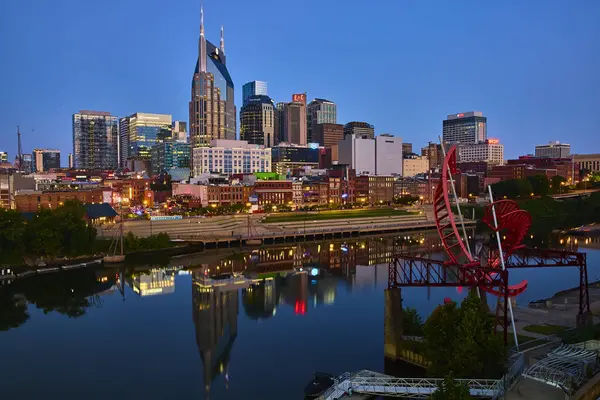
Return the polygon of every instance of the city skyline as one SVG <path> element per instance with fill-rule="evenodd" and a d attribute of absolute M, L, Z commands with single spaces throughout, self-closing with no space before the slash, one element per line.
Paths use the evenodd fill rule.
<path fill-rule="evenodd" d="M 374 124 L 377 133 L 389 132 L 418 147 L 441 134 L 442 121 L 447 114 L 477 109 L 489 118 L 489 137 L 498 137 L 505 145 L 506 159 L 533 152 L 535 145 L 553 140 L 570 141 L 573 153 L 595 152 L 599 145 L 600 119 L 594 111 L 594 99 L 600 85 L 592 72 L 600 66 L 600 55 L 592 50 L 599 45 L 600 29 L 592 18 L 600 12 L 599 3 L 585 1 L 577 9 L 560 2 L 544 2 L 543 6 L 513 2 L 458 9 L 440 3 L 424 24 L 417 24 L 427 7 L 387 3 L 365 10 L 350 3 L 341 11 L 347 17 L 379 15 L 378 23 L 367 23 L 356 33 L 341 20 L 338 33 L 328 42 L 331 58 L 348 51 L 350 44 L 368 44 L 382 58 L 381 63 L 369 64 L 369 74 L 388 77 L 386 85 L 377 85 L 368 79 L 360 82 L 348 79 L 362 68 L 342 61 L 322 63 L 319 73 L 310 74 L 315 63 L 308 57 L 292 57 L 286 52 L 247 63 L 253 48 L 249 31 L 255 35 L 274 30 L 283 33 L 293 30 L 292 26 L 305 23 L 318 25 L 336 14 L 337 6 L 325 5 L 316 20 L 309 23 L 310 5 L 306 5 L 286 21 L 274 20 L 265 27 L 242 20 L 245 12 L 255 12 L 249 4 L 228 2 L 223 4 L 209 1 L 205 5 L 207 36 L 216 38 L 223 23 L 227 36 L 228 69 L 239 88 L 245 82 L 261 79 L 269 83 L 269 93 L 275 102 L 286 101 L 292 93 L 308 92 L 307 100 L 326 98 L 338 104 L 338 124 L 358 120 Z M 164 10 L 151 1 L 142 12 L 146 18 L 134 31 L 122 31 L 127 24 L 112 32 L 74 34 L 79 25 L 93 23 L 97 17 L 88 12 L 91 5 L 67 10 L 64 0 L 50 6 L 38 0 L 39 7 L 10 4 L 6 13 L 9 18 L 4 28 L 10 30 L 19 18 L 27 18 L 35 28 L 20 35 L 5 36 L 6 53 L 23 55 L 17 59 L 9 57 L 1 67 L 2 76 L 10 76 L 1 100 L 0 150 L 8 152 L 10 162 L 16 153 L 16 126 L 21 125 L 24 153 L 30 153 L 33 148 L 58 148 L 65 155 L 71 152 L 71 115 L 81 109 L 105 110 L 120 118 L 138 112 L 173 114 L 173 119 L 187 121 L 190 67 L 197 56 L 199 2 L 194 0 Z M 147 36 L 134 55 L 139 62 L 129 66 L 107 58 L 96 65 L 78 64 L 67 65 L 70 56 L 76 59 L 94 49 L 75 49 L 78 42 L 100 40 L 118 48 L 124 45 L 123 36 L 136 40 Z M 274 39 L 273 45 L 287 43 L 302 54 L 305 40 L 283 34 Z M 151 16 L 177 20 L 176 29 L 155 29 Z M 469 48 L 481 55 L 469 64 L 462 55 L 461 43 L 469 43 Z M 170 53 L 166 61 L 150 58 L 149 48 Z M 42 70 L 31 70 L 41 53 L 48 65 Z M 401 48 L 396 43 L 399 37 L 419 37 Z M 46 28 L 49 14 L 56 16 L 51 23 L 62 27 L 56 32 Z M 479 17 L 476 24 L 458 29 L 454 27 L 475 17 Z M 125 19 L 133 5 L 123 7 L 116 19 Z M 242 93 L 236 89 L 235 106 L 240 110 Z M 46 41 L 52 41 L 54 53 L 44 49 Z M 388 68 L 402 59 L 401 70 Z M 553 56 L 558 52 L 570 55 L 557 59 Z M 406 23 L 394 23 L 394 18 L 407 19 Z M 443 67 L 435 60 L 442 56 L 445 60 Z M 74 20 L 80 12 L 86 19 Z M 520 17 L 517 8 L 529 18 Z"/>

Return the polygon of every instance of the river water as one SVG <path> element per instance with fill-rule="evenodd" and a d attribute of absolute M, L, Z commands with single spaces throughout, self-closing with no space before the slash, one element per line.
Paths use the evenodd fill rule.
<path fill-rule="evenodd" d="M 384 355 L 384 292 L 388 278 L 388 263 L 393 253 L 402 249 L 439 258 L 441 249 L 434 233 L 412 233 L 408 235 L 268 247 L 255 250 L 220 251 L 187 256 L 150 264 L 145 262 L 124 267 L 79 270 L 21 279 L 0 285 L 0 380 L 3 399 L 51 398 L 72 399 L 300 399 L 314 371 L 323 371 L 335 374 L 363 369 L 410 376 L 412 368 L 400 362 L 386 361 Z M 578 285 L 579 274 L 572 267 L 540 270 L 511 270 L 511 281 L 530 280 L 529 289 L 516 300 L 522 305 Z M 415 307 L 424 318 L 448 296 L 459 301 L 467 293 L 454 288 L 405 288 L 402 292 L 405 306 Z M 588 252 L 589 281 L 600 280 L 600 245 L 579 240 L 579 250 Z"/>

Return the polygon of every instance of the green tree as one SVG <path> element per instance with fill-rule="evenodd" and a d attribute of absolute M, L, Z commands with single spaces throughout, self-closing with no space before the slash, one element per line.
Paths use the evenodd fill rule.
<path fill-rule="evenodd" d="M 21 255 L 24 249 L 24 235 L 26 227 L 25 221 L 21 213 L 11 210 L 0 209 L 0 262 L 13 263 L 19 263 Z"/>
<path fill-rule="evenodd" d="M 471 400 L 472 398 L 470 395 L 469 388 L 464 384 L 462 384 L 454 380 L 452 374 L 448 374 L 444 379 L 438 386 L 436 390 L 429 399 L 436 400 Z"/>
<path fill-rule="evenodd" d="M 443 376 L 452 370 L 452 363 L 455 357 L 455 353 L 454 344 L 456 340 L 455 330 L 459 323 L 459 313 L 455 303 L 449 303 L 437 307 L 427 320 L 423 328 L 425 343 L 425 357 L 432 362 L 427 371 L 430 376 Z"/>
<path fill-rule="evenodd" d="M 415 309 L 410 307 L 406 307 L 403 312 L 403 330 L 405 335 L 412 336 L 419 336 L 423 335 L 423 324 L 422 320 L 420 316 Z"/>
<path fill-rule="evenodd" d="M 559 193 L 563 191 L 563 187 L 566 183 L 566 179 L 560 175 L 556 175 L 551 178 L 551 184 L 553 193 Z M 565 186 L 564 191 L 566 191 L 566 187 Z"/>
<path fill-rule="evenodd" d="M 537 195 L 542 196 L 547 196 L 550 192 L 550 183 L 548 177 L 545 175 L 538 174 L 538 175 L 528 177 L 527 179 L 532 187 L 532 192 Z"/>

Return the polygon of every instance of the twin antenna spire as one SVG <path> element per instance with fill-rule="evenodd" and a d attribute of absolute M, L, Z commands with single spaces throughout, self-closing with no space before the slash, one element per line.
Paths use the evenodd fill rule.
<path fill-rule="evenodd" d="M 200 35 L 203 39 L 204 35 L 204 16 L 203 5 L 203 1 L 201 2 L 200 15 Z M 225 53 L 224 36 L 224 28 L 222 24 L 221 28 L 220 49 L 221 53 Z"/>

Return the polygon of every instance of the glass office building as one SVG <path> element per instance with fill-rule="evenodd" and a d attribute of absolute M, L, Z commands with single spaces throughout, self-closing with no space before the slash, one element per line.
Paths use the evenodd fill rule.
<path fill-rule="evenodd" d="M 473 144 L 485 142 L 487 139 L 487 119 L 481 112 L 474 111 L 448 115 L 446 120 L 443 121 L 443 141 L 447 144 Z"/>
<path fill-rule="evenodd" d="M 60 150 L 56 149 L 34 149 L 32 158 L 33 164 L 33 172 L 42 172 L 47 171 L 51 169 L 56 169 L 60 168 Z"/>
<path fill-rule="evenodd" d="M 108 112 L 81 110 L 79 113 L 73 114 L 72 122 L 73 130 L 73 150 L 74 168 L 81 169 L 115 169 L 118 167 L 119 153 L 118 117 L 112 116 Z"/>
<path fill-rule="evenodd" d="M 266 96 L 268 95 L 267 88 L 267 83 L 263 81 L 252 81 L 243 85 L 242 88 L 243 106 L 247 105 L 248 100 L 251 96 L 255 96 L 259 95 Z"/>
<path fill-rule="evenodd" d="M 191 86 L 191 100 L 189 104 L 189 115 L 190 125 L 189 129 L 190 141 L 193 147 L 204 147 L 209 146 L 210 141 L 216 139 L 225 139 L 234 140 L 236 136 L 236 113 L 234 101 L 234 84 L 226 66 L 226 60 L 223 37 L 221 40 L 221 44 L 218 48 L 205 38 L 202 13 L 201 18 L 200 35 L 198 47 L 198 55 Z"/>
<path fill-rule="evenodd" d="M 318 142 L 315 139 L 315 130 L 317 124 L 337 124 L 337 108 L 336 104 L 328 100 L 318 98 L 313 100 L 308 104 L 306 113 L 307 117 L 307 134 L 309 143 Z"/>
<path fill-rule="evenodd" d="M 286 174 L 295 168 L 305 167 L 309 166 L 315 168 L 319 167 L 319 150 L 318 146 L 312 145 L 301 146 L 287 145 L 282 145 L 271 148 L 271 154 L 272 166 L 273 172 L 280 174 Z"/>
<path fill-rule="evenodd" d="M 172 139 L 172 119 L 171 115 L 163 114 L 137 113 L 120 119 L 119 125 L 120 135 L 120 162 L 122 166 L 130 159 L 145 160 L 150 160 L 153 146 L 168 140 Z"/>
<path fill-rule="evenodd" d="M 263 95 L 250 96 L 246 104 L 240 109 L 240 139 L 252 144 L 262 145 L 266 147 L 271 147 L 275 145 L 275 106 L 273 101 L 270 97 Z"/>
<path fill-rule="evenodd" d="M 152 159 L 151 163 L 153 175 L 158 175 L 173 168 L 190 168 L 190 147 L 187 143 L 175 142 L 163 142 L 155 145 L 152 149 Z"/>

